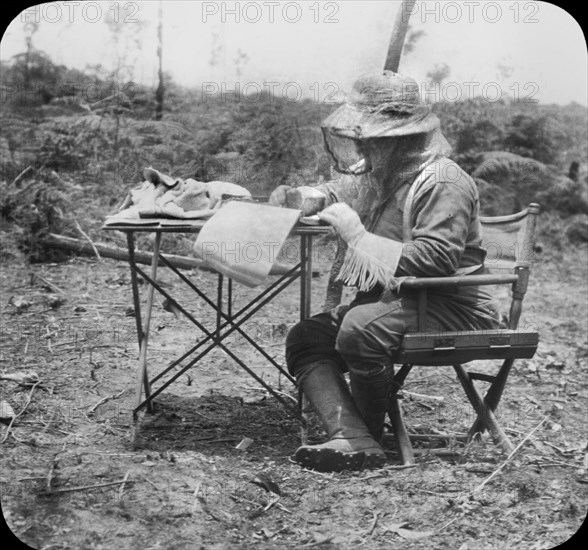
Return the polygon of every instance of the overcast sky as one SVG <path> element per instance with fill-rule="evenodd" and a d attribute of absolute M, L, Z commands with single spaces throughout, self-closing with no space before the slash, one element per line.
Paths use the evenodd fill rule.
<path fill-rule="evenodd" d="M 164 0 L 163 5 L 164 29 L 164 69 L 179 83 L 212 91 L 225 89 L 233 91 L 235 80 L 249 94 L 273 87 L 274 92 L 293 98 L 303 96 L 326 100 L 335 92 L 347 92 L 358 75 L 382 68 L 394 20 L 401 3 L 395 0 L 381 1 L 205 2 Z M 401 60 L 400 70 L 422 82 L 421 93 L 430 100 L 454 100 L 480 94 L 492 102 L 500 93 L 527 100 L 565 104 L 573 101 L 587 105 L 588 58 L 582 29 L 571 16 L 560 8 L 545 2 L 503 0 L 499 1 L 418 1 L 411 17 L 412 29 L 425 31 L 414 50 Z M 156 36 L 158 1 L 130 2 L 52 3 L 30 8 L 14 20 L 5 31 L 0 46 L 0 56 L 4 61 L 25 49 L 24 21 L 39 21 L 39 28 L 33 39 L 34 46 L 50 55 L 56 62 L 82 69 L 89 63 L 112 67 L 114 56 L 113 38 L 105 22 L 108 15 L 117 18 L 125 33 L 140 36 L 141 50 L 129 52 L 127 59 L 134 67 L 133 79 L 142 84 L 156 84 Z M 427 73 L 437 65 L 447 64 L 451 71 L 443 86 L 435 90 L 426 87 Z M 217 64 L 210 66 L 212 50 L 218 48 Z M 237 62 L 240 53 L 246 56 Z"/>

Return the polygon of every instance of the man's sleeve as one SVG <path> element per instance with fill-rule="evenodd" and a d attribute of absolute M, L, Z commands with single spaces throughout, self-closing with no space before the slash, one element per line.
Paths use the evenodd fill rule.
<path fill-rule="evenodd" d="M 468 182 L 462 179 L 454 182 L 438 182 L 428 187 L 419 195 L 412 208 L 412 240 L 403 244 L 403 249 L 396 271 L 396 276 L 415 276 L 419 277 L 450 276 L 459 268 L 462 256 L 466 245 L 471 218 L 475 211 L 476 197 Z"/>

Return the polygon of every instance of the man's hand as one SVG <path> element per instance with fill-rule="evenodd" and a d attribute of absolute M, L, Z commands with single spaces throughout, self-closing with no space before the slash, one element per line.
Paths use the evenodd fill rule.
<path fill-rule="evenodd" d="M 286 192 L 286 201 L 288 207 L 302 210 L 303 216 L 310 216 L 315 214 L 324 208 L 326 199 L 326 195 L 314 187 L 306 186 L 299 186 L 301 187 L 296 187 Z"/>
<path fill-rule="evenodd" d="M 326 195 L 314 187 L 308 186 L 293 187 L 285 185 L 281 185 L 276 188 L 270 196 L 268 201 L 270 205 L 292 208 L 302 210 L 303 216 L 309 216 L 315 214 L 324 208 L 326 199 Z"/>
<path fill-rule="evenodd" d="M 341 238 L 348 244 L 352 246 L 362 237 L 366 230 L 360 220 L 359 216 L 351 207 L 344 203 L 335 203 L 318 213 L 319 218 L 333 226 Z"/>

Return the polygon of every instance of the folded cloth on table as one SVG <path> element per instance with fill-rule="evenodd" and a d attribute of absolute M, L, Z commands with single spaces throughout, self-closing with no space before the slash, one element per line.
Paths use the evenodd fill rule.
<path fill-rule="evenodd" d="M 252 194 L 248 190 L 236 184 L 220 181 L 202 182 L 189 178 L 184 180 L 163 174 L 150 166 L 143 170 L 144 181 L 129 192 L 117 214 L 107 217 L 106 224 L 112 224 L 120 221 L 152 217 L 168 217 L 186 219 L 209 218 L 221 205 L 223 200 L 229 198 L 250 198 Z"/>
<path fill-rule="evenodd" d="M 212 218 L 204 224 L 194 245 L 195 256 L 217 271 L 251 287 L 258 285 L 266 279 L 275 261 L 289 234 L 301 215 L 301 210 L 236 201 L 227 204 Z"/>

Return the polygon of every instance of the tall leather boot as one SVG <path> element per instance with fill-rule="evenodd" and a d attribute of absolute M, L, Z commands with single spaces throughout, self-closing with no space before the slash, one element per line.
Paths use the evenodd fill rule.
<path fill-rule="evenodd" d="M 325 360 L 307 366 L 298 381 L 303 391 L 315 409 L 328 435 L 328 441 L 322 444 L 301 446 L 295 452 L 294 459 L 304 467 L 322 471 L 358 470 L 381 467 L 385 464 L 385 455 L 380 445 L 370 434 L 356 407 L 345 380 L 336 363 Z"/>
<path fill-rule="evenodd" d="M 383 435 L 383 431 L 388 405 L 388 398 L 393 372 L 393 366 L 382 365 L 382 371 L 376 374 L 367 376 L 350 369 L 350 380 L 351 392 L 357 408 L 363 419 L 370 433 L 375 440 L 381 443 Z"/>

